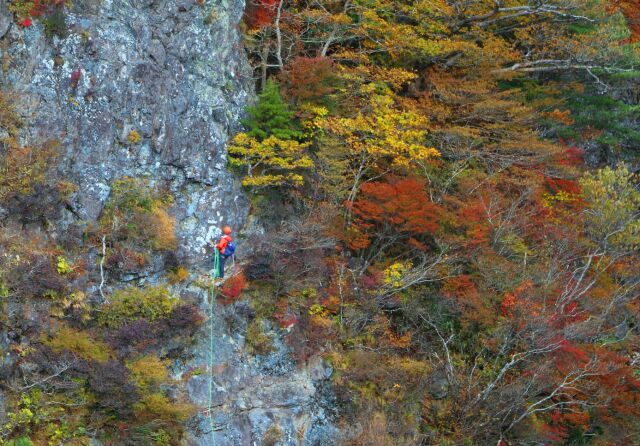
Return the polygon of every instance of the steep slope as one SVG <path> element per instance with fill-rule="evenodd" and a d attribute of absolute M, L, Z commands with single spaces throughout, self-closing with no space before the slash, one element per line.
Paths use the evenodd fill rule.
<path fill-rule="evenodd" d="M 236 28 L 244 7 L 241 1 L 199 4 L 194 1 L 75 1 L 73 8 L 65 12 L 66 27 L 57 35 L 47 37 L 43 24 L 36 20 L 28 27 L 11 26 L 5 30 L 4 42 L 8 42 L 2 55 L 6 63 L 2 84 L 17 95 L 21 114 L 28 118 L 30 129 L 25 142 L 55 138 L 61 143 L 62 157 L 59 169 L 64 178 L 79 187 L 57 229 L 65 232 L 70 226 L 97 220 L 108 197 L 112 180 L 124 176 L 144 176 L 169 188 L 177 200 L 175 208 L 181 252 L 190 262 L 202 259 L 203 247 L 221 223 L 240 225 L 248 212 L 246 201 L 226 170 L 225 142 L 252 91 Z M 9 14 L 3 2 L 2 15 L 5 23 Z"/>
<path fill-rule="evenodd" d="M 0 258 L 0 291 L 6 278 L 11 293 L 2 296 L 3 320 L 0 347 L 6 353 L 0 372 L 6 383 L 26 382 L 32 377 L 49 373 L 45 365 L 24 351 L 51 351 L 42 344 L 45 334 L 55 337 L 60 326 L 73 325 L 72 336 L 86 336 L 102 348 L 137 323 L 150 327 L 143 318 L 110 332 L 94 320 L 78 320 L 66 310 L 54 316 L 55 299 L 69 293 L 86 299 L 82 306 L 100 314 L 101 305 L 126 286 L 141 287 L 165 283 L 164 274 L 176 265 L 187 266 L 197 280 L 211 255 L 206 243 L 217 236 L 222 223 L 241 228 L 250 208 L 236 179 L 226 170 L 226 141 L 238 125 L 245 106 L 254 91 L 237 28 L 244 6 L 243 0 L 202 1 L 188 0 L 80 0 L 64 7 L 63 21 L 52 31 L 49 16 L 20 20 L 4 1 L 0 5 L 0 58 L 4 61 L 0 87 L 10 98 L 23 123 L 18 138 L 20 145 L 38 147 L 45 141 L 54 141 L 58 153 L 49 172 L 59 184 L 72 185 L 66 199 L 48 203 L 44 192 L 18 197 L 20 206 L 0 206 L 0 251 L 12 246 L 3 232 L 41 239 L 43 246 L 64 246 L 57 254 L 35 255 L 48 272 L 64 251 L 66 269 L 53 266 L 55 280 L 69 281 L 56 294 L 36 292 L 21 295 L 9 281 L 12 266 Z M 249 317 L 236 314 L 237 306 L 216 305 L 212 321 L 205 321 L 193 337 L 169 333 L 150 342 L 151 348 L 130 344 L 114 347 L 109 360 L 84 357 L 73 348 L 57 351 L 50 363 L 54 369 L 61 360 L 65 370 L 42 382 L 58 393 L 72 380 L 90 388 L 106 387 L 142 355 L 161 359 L 173 373 L 173 387 L 166 386 L 160 391 L 177 404 L 186 398 L 196 406 L 195 416 L 188 419 L 186 439 L 190 445 L 213 445 L 210 422 L 202 412 L 207 405 L 209 376 L 214 373 L 214 414 L 216 445 L 262 444 L 270 436 L 281 444 L 333 444 L 335 432 L 325 408 L 332 400 L 324 387 L 332 369 L 318 359 L 298 371 L 276 328 L 271 330 L 277 351 L 256 357 L 245 352 L 244 335 Z M 110 262 L 116 241 L 101 249 L 94 229 L 102 226 L 120 178 L 145 178 L 154 190 L 165 190 L 172 201 L 165 206 L 176 224 L 177 248 L 140 251 L 148 265 L 121 275 Z M 182 298 L 179 303 L 195 304 L 204 314 L 209 312 L 208 290 L 185 282 L 171 287 L 171 296 Z M 14 420 L 0 434 L 2 440 L 26 434 L 36 443 L 53 440 L 44 427 Z M 129 426 L 124 437 L 101 439 L 101 433 L 64 433 L 76 441 L 103 444 L 149 444 L 130 435 L 136 431 Z M 0 420 L 4 426 L 9 412 L 22 403 L 11 383 L 0 392 Z M 90 412 L 101 405 L 100 398 L 122 399 L 132 388 L 125 382 L 85 403 Z M 35 220 L 26 217 L 31 202 L 51 208 Z M 209 322 L 215 327 L 213 371 L 210 362 Z M 105 369 L 104 385 L 91 378 Z M 40 389 L 37 382 L 23 389 Z M 163 330 L 156 319 L 153 330 Z M 60 420 L 48 420 L 49 427 Z"/>

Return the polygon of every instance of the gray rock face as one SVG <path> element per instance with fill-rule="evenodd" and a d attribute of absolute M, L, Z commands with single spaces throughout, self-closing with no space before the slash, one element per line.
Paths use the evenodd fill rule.
<path fill-rule="evenodd" d="M 213 377 L 211 392 L 212 420 L 205 413 L 199 417 L 187 440 L 187 444 L 193 446 L 227 446 L 275 444 L 283 446 L 305 445 L 310 446 L 327 446 L 339 444 L 340 433 L 333 423 L 336 417 L 335 401 L 328 382 L 333 370 L 319 357 L 314 357 L 302 368 L 295 368 L 289 350 L 281 341 L 279 329 L 273 328 L 271 334 L 274 340 L 275 351 L 266 356 L 250 356 L 244 350 L 246 321 L 239 317 L 233 307 L 214 304 L 212 319 L 204 324 L 191 362 L 175 367 L 176 378 L 184 378 L 185 373 L 198 371 L 185 380 L 184 390 L 191 400 L 206 410 L 209 404 L 209 376 Z M 193 287 L 186 291 L 199 298 L 203 312 L 210 313 L 206 292 Z M 210 344 L 211 321 L 213 325 L 213 349 Z M 272 443 L 266 438 L 275 439 L 279 441 Z"/>
<path fill-rule="evenodd" d="M 188 264 L 203 260 L 205 241 L 217 235 L 220 224 L 242 225 L 248 209 L 245 197 L 226 168 L 225 143 L 238 121 L 252 89 L 237 29 L 244 5 L 243 0 L 207 0 L 201 5 L 192 0 L 79 0 L 65 13 L 67 29 L 64 37 L 47 38 L 39 20 L 27 28 L 13 25 L 4 1 L 0 6 L 0 35 L 10 43 L 0 49 L 2 60 L 9 61 L 9 69 L 2 76 L 2 88 L 14 91 L 31 130 L 25 136 L 25 143 L 53 139 L 61 141 L 62 159 L 60 170 L 65 179 L 79 186 L 65 222 L 92 221 L 98 218 L 109 195 L 112 181 L 123 176 L 149 177 L 150 182 L 169 189 L 176 198 L 175 209 L 182 256 Z"/>

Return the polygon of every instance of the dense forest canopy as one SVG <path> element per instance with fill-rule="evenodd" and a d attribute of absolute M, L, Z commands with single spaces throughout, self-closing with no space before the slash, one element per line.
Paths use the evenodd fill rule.
<path fill-rule="evenodd" d="M 272 271 L 253 278 L 280 295 L 275 312 L 287 325 L 297 320 L 290 338 L 303 357 L 319 350 L 332 359 L 343 402 L 352 408 L 348 420 L 368 427 L 351 444 L 634 444 L 638 442 L 638 244 L 640 240 L 638 171 L 638 2 L 580 1 L 405 1 L 399 0 L 301 1 L 250 1 L 245 14 L 247 48 L 262 92 L 257 107 L 248 110 L 247 132 L 237 135 L 230 149 L 230 158 L 255 196 L 255 212 L 274 224 L 279 237 L 265 246 L 262 256 L 274 251 Z M 289 134 L 268 133 L 277 115 Z"/>
<path fill-rule="evenodd" d="M 253 218 L 265 231 L 246 231 L 242 273 L 227 280 L 222 291 L 224 305 L 247 299 L 255 316 L 246 329 L 247 350 L 254 355 L 267 355 L 273 346 L 263 327 L 276 323 L 299 365 L 318 354 L 330 363 L 342 435 L 335 444 L 371 446 L 406 445 L 628 445 L 640 444 L 640 184 L 640 3 L 636 0 L 248 0 L 241 28 L 258 95 L 228 147 L 229 169 L 237 174 L 251 200 Z M 11 90 L 1 92 L 0 207 L 20 225 L 0 223 L 0 295 L 4 309 L 2 324 L 19 333 L 15 302 L 43 302 L 52 325 L 13 347 L 36 366 L 8 372 L 9 411 L 0 445 L 86 444 L 95 436 L 108 444 L 180 444 L 187 420 L 198 410 L 168 390 L 172 382 L 167 369 L 183 350 L 164 346 L 188 344 L 204 318 L 195 306 L 172 299 L 168 287 L 186 281 L 190 271 L 177 264 L 166 272 L 166 286 L 124 287 L 104 296 L 104 272 L 120 280 L 158 255 L 177 249 L 171 210 L 176 197 L 138 177 L 117 179 L 99 220 L 87 226 L 83 238 L 101 254 L 89 266 L 78 246 L 60 246 L 45 230 L 76 186 L 53 172 L 60 149 L 53 138 L 34 147 L 21 144 L 20 131 L 27 123 L 15 108 Z M 61 32 L 68 5 L 56 0 L 20 0 L 9 3 L 16 23 L 25 28 L 40 20 L 53 36 Z M 93 300 L 86 293 L 87 270 L 103 276 Z M 124 144 L 135 146 L 141 136 L 133 129 Z"/>

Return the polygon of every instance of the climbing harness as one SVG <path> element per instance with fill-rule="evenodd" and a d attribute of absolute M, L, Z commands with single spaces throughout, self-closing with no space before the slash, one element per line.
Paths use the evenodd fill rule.
<path fill-rule="evenodd" d="M 208 414 L 211 431 L 212 445 L 216 446 L 215 432 L 213 420 L 212 409 L 213 376 L 214 360 L 214 333 L 213 310 L 216 294 L 215 280 L 219 277 L 219 254 L 216 249 L 216 254 L 214 257 L 214 269 L 213 276 L 214 282 L 210 292 L 209 315 L 209 324 L 210 328 L 209 339 L 210 343 L 209 347 L 210 353 L 210 358 L 209 385 Z"/>

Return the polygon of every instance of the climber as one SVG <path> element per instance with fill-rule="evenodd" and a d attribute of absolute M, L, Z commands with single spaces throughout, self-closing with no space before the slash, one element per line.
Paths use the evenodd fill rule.
<path fill-rule="evenodd" d="M 223 234 L 218 242 L 215 246 L 216 250 L 216 254 L 218 257 L 218 262 L 219 268 L 217 272 L 217 276 L 220 280 L 224 278 L 224 270 L 225 260 L 233 255 L 235 251 L 235 244 L 231 236 L 232 230 L 228 225 L 223 228 Z M 222 282 L 221 281 L 216 285 L 221 286 Z"/>

